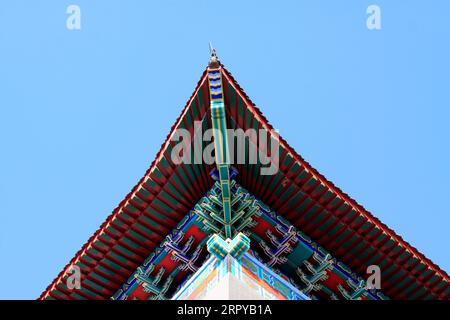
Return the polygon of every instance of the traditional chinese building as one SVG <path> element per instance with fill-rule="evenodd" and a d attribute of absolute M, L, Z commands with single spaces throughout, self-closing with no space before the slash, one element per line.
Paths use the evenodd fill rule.
<path fill-rule="evenodd" d="M 446 273 L 317 171 L 274 131 L 271 125 L 218 60 L 214 52 L 194 91 L 148 170 L 132 190 L 42 294 L 39 299 L 228 299 L 362 299 L 366 300 L 399 299 L 450 299 L 450 278 Z M 230 141 L 227 129 L 255 130 L 267 132 L 267 145 L 248 133 L 242 146 Z M 213 128 L 214 162 L 202 161 L 203 153 L 196 152 L 196 147 L 207 148 L 207 142 L 197 134 Z M 80 267 L 81 288 L 68 288 L 67 281 L 74 266 Z M 181 154 L 176 137 L 182 128 L 191 135 L 183 141 Z M 249 161 L 256 149 L 258 155 L 256 161 Z M 266 171 L 270 164 L 275 170 Z M 180 161 L 189 158 L 193 161 Z"/>

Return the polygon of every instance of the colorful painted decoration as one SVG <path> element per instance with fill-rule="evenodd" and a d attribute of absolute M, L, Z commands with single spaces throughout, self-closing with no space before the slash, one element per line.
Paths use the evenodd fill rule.
<path fill-rule="evenodd" d="M 208 251 L 214 255 L 219 259 L 223 259 L 227 255 L 229 254 L 236 259 L 239 259 L 243 254 L 249 250 L 250 246 L 250 239 L 242 233 L 238 233 L 232 240 L 230 239 L 223 240 L 219 234 L 213 234 L 207 242 Z"/>
<path fill-rule="evenodd" d="M 164 242 L 164 246 L 168 252 L 172 253 L 172 260 L 176 262 L 181 262 L 179 265 L 179 269 L 184 271 L 184 270 L 188 269 L 194 272 L 197 271 L 197 267 L 195 265 L 196 260 L 198 259 L 202 248 L 201 247 L 197 247 L 190 258 L 187 253 L 191 247 L 193 242 L 196 238 L 194 236 L 190 236 L 188 240 L 181 249 L 179 246 L 179 242 L 183 237 L 183 232 L 179 232 L 174 238 L 170 235 L 168 236 L 166 241 Z"/>

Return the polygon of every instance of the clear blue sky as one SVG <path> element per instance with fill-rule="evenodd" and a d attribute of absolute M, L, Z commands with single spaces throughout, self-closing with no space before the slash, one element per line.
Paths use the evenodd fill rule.
<path fill-rule="evenodd" d="M 174 121 L 192 92 L 209 58 L 208 42 L 212 41 L 221 60 L 284 138 L 312 165 L 445 270 L 450 272 L 450 210 L 448 204 L 450 196 L 450 101 L 450 36 L 450 1 L 329 0 L 277 1 L 154 1 L 73 0 L 42 1 L 3 0 L 0 9 L 0 298 L 36 298 L 136 183 L 151 163 Z M 375 31 L 366 29 L 366 8 L 371 4 L 380 5 L 382 15 L 382 30 Z M 66 29 L 66 7 L 75 3 L 81 7 L 81 30 Z"/>

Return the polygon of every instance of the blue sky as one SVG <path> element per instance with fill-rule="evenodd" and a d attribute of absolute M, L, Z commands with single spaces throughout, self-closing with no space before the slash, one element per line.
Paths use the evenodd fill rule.
<path fill-rule="evenodd" d="M 316 0 L 288 1 L 120 1 L 107 0 L 38 1 L 4 0 L 0 9 L 0 299 L 34 299 L 40 294 L 142 176 L 154 158 L 175 119 L 191 94 L 209 59 L 208 42 L 212 41 L 223 63 L 284 138 L 312 165 L 446 271 L 450 272 L 450 214 L 447 202 L 450 197 L 449 104 L 450 62 L 450 1 Z M 382 30 L 367 30 L 366 9 L 371 3 L 381 7 Z M 81 12 L 81 30 L 68 30 L 66 8 L 71 4 L 79 5 Z"/>

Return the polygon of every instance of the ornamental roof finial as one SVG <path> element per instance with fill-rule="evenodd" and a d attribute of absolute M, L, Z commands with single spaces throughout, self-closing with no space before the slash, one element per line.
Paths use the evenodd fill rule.
<path fill-rule="evenodd" d="M 217 57 L 216 50 L 212 45 L 211 42 L 209 44 L 211 56 L 210 55 L 209 67 L 218 67 L 220 65 L 219 61 Z"/>

